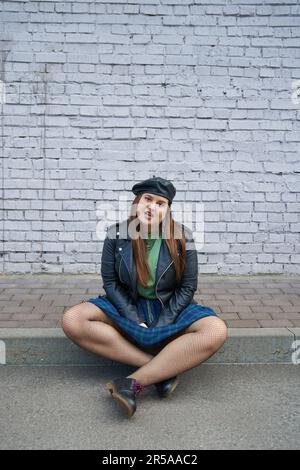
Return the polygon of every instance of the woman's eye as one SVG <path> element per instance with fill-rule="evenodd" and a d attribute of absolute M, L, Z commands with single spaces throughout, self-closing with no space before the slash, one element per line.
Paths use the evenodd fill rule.
<path fill-rule="evenodd" d="M 164 204 L 165 203 L 161 202 L 156 203 L 160 206 L 164 206 Z M 151 200 L 149 197 L 145 197 L 146 202 L 147 201 L 151 201 Z"/>

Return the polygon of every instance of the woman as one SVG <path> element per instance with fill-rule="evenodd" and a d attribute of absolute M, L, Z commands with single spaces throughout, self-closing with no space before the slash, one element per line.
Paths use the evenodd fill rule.
<path fill-rule="evenodd" d="M 83 348 L 110 359 L 138 367 L 135 372 L 126 377 L 117 377 L 106 384 L 107 389 L 130 418 L 136 410 L 136 396 L 148 386 L 155 384 L 159 397 L 168 397 L 178 385 L 178 374 L 195 367 L 213 355 L 224 343 L 227 337 L 227 328 L 224 321 L 209 307 L 197 304 L 193 297 L 197 288 L 198 274 L 197 252 L 195 246 L 192 231 L 184 225 L 173 221 L 170 209 L 176 190 L 172 183 L 164 178 L 154 177 L 136 184 L 131 188 L 135 196 L 128 221 L 109 225 L 104 243 L 101 264 L 101 273 L 106 294 L 83 301 L 65 312 L 62 321 L 62 327 L 67 336 Z"/>

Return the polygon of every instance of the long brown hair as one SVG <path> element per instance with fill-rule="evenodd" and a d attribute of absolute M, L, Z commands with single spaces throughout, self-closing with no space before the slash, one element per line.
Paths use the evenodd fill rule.
<path fill-rule="evenodd" d="M 186 244 L 186 240 L 179 225 L 174 220 L 170 211 L 171 202 L 168 200 L 168 211 L 166 215 L 166 233 L 169 235 L 164 239 L 168 247 L 172 260 L 173 260 L 176 273 L 176 286 L 179 285 L 185 266 Z M 133 250 L 137 273 L 137 278 L 141 285 L 145 288 L 147 287 L 148 280 L 150 276 L 150 271 L 147 259 L 147 255 L 146 242 L 145 238 L 137 237 L 139 238 L 132 238 Z M 140 226 L 136 212 L 137 206 L 143 194 L 144 193 L 138 193 L 132 203 L 131 213 L 128 219 L 128 224 L 135 220 L 136 230 L 138 232 Z M 161 234 L 163 221 L 161 221 L 159 225 L 159 234 Z M 176 238 L 173 237 L 176 233 Z"/>

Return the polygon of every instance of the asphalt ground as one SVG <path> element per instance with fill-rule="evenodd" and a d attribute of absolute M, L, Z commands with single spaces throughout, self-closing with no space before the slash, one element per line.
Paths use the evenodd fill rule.
<path fill-rule="evenodd" d="M 113 377 L 129 375 L 133 368 L 126 366 L 115 367 L 93 366 L 23 366 L 3 365 L 0 369 L 0 383 L 1 405 L 0 414 L 1 430 L 0 443 L 1 449 L 83 449 L 158 450 L 243 449 L 300 449 L 300 381 L 299 366 L 292 364 L 212 364 L 204 363 L 180 375 L 180 382 L 173 395 L 166 399 L 161 399 L 157 396 L 155 387 L 151 386 L 137 397 L 137 412 L 130 418 L 126 417 L 105 388 L 105 383 Z"/>

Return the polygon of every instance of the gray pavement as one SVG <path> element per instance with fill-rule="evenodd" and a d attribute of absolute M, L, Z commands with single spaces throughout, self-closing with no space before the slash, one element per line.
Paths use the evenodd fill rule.
<path fill-rule="evenodd" d="M 286 364 L 203 364 L 180 375 L 180 385 L 171 397 L 163 400 L 158 398 L 153 385 L 138 397 L 138 409 L 131 419 L 124 416 L 105 388 L 105 383 L 113 377 L 121 375 L 125 376 L 135 369 L 124 365 L 113 368 L 109 366 L 16 366 L 7 365 L 0 367 L 1 410 L 0 414 L 1 428 L 0 445 L 2 449 L 142 449 L 150 450 L 191 449 L 300 449 L 300 402 L 299 391 L 300 381 L 299 366 Z"/>

